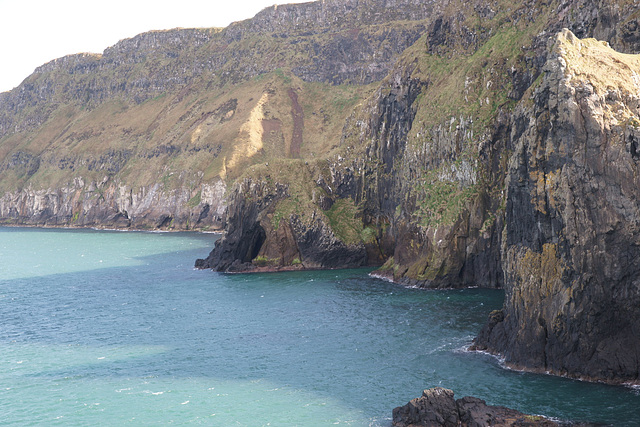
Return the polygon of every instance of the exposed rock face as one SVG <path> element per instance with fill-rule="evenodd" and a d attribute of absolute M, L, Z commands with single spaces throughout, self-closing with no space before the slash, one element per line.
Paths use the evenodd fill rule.
<path fill-rule="evenodd" d="M 610 382 L 638 382 L 639 365 L 638 289 L 636 260 L 638 243 L 637 141 L 639 85 L 636 58 L 615 53 L 596 41 L 580 42 L 565 30 L 556 44 L 555 36 L 535 31 L 512 44 L 528 43 L 526 53 L 513 59 L 513 50 L 497 48 L 516 37 L 511 24 L 547 19 L 546 28 L 554 32 L 582 7 L 592 12 L 579 23 L 571 23 L 583 33 L 601 34 L 624 49 L 638 48 L 631 36 L 622 36 L 635 18 L 626 6 L 614 9 L 575 2 L 568 5 L 549 4 L 547 9 L 516 9 L 505 28 L 488 9 L 470 11 L 484 17 L 487 32 L 470 33 L 463 16 L 438 15 L 427 23 L 427 36 L 407 52 L 368 100 L 357 107 L 346 123 L 339 151 L 324 162 L 312 162 L 298 176 L 310 185 L 295 190 L 286 179 L 279 181 L 286 191 L 253 197 L 250 192 L 245 195 L 265 236 L 261 247 L 253 249 L 254 258 L 278 259 L 278 266 L 292 266 L 293 260 L 325 267 L 332 264 L 307 260 L 299 244 L 305 228 L 321 242 L 330 241 L 345 224 L 335 224 L 336 206 L 354 206 L 344 217 L 355 220 L 356 239 L 350 240 L 366 258 L 344 256 L 333 243 L 322 248 L 354 263 L 337 263 L 336 267 L 388 260 L 378 273 L 400 283 L 421 287 L 504 286 L 506 291 L 505 309 L 492 314 L 490 323 L 477 340 L 476 347 L 504 355 L 508 363 L 523 368 Z M 227 271 L 238 242 L 251 241 L 255 221 L 250 221 L 237 231 L 239 238 L 222 240 L 204 265 Z M 439 62 L 441 55 L 451 55 L 452 49 L 467 53 L 462 68 Z M 453 117 L 441 112 L 447 103 L 455 103 Z M 322 222 L 298 221 L 303 211 Z M 281 209 L 294 199 L 300 209 Z M 215 254 L 231 254 L 226 261 L 217 261 Z M 255 182 L 268 181 L 263 173 Z"/>
<path fill-rule="evenodd" d="M 101 53 L 69 55 L 41 66 L 15 90 L 0 94 L 0 190 L 4 223 L 149 227 L 156 225 L 183 228 L 216 228 L 225 222 L 219 211 L 224 201 L 218 196 L 214 202 L 196 203 L 198 191 L 217 186 L 220 180 L 230 183 L 252 165 L 276 157 L 298 157 L 326 154 L 338 136 L 349 110 L 368 89 L 362 85 L 382 80 L 403 50 L 415 42 L 425 29 L 421 21 L 439 5 L 417 1 L 370 0 L 358 2 L 327 1 L 267 8 L 253 19 L 236 23 L 224 29 L 182 29 L 148 32 L 120 42 Z M 93 190 L 78 190 L 75 181 L 94 182 L 97 189 L 107 191 L 108 200 L 92 196 Z M 133 193 L 133 209 L 113 195 Z M 80 191 L 86 206 L 79 210 L 77 201 L 65 200 Z M 346 85 L 332 92 L 327 89 L 337 84 Z M 305 117 L 305 111 L 313 111 L 312 117 Z"/>
<path fill-rule="evenodd" d="M 146 188 L 139 188 L 136 192 L 128 186 L 107 181 L 86 184 L 79 177 L 73 184 L 59 189 L 35 190 L 29 188 L 11 193 L 6 193 L 0 199 L 0 217 L 5 224 L 39 226 L 63 226 L 132 229 L 177 229 L 184 230 L 195 229 L 222 230 L 226 206 L 225 199 L 225 184 L 220 180 L 214 185 L 204 185 L 192 191 L 183 188 L 167 194 L 161 190 L 159 184 Z"/>
<path fill-rule="evenodd" d="M 439 387 L 424 390 L 422 397 L 411 400 L 406 406 L 394 408 L 393 413 L 393 427 L 458 427 L 509 426 L 543 426 L 548 427 L 560 425 L 541 416 L 530 416 L 509 408 L 487 405 L 485 401 L 474 397 L 465 397 L 461 399 L 455 400 L 453 391 Z"/>
<path fill-rule="evenodd" d="M 196 260 L 196 268 L 211 268 L 218 271 L 239 272 L 305 268 L 309 269 L 357 267 L 367 265 L 367 251 L 364 244 L 346 244 L 336 236 L 328 224 L 328 218 L 318 209 L 306 213 L 304 219 L 293 213 L 283 217 L 276 213 L 277 203 L 289 197 L 289 187 L 276 184 L 273 189 L 260 181 L 256 182 L 246 179 L 237 185 L 230 199 L 227 220 L 229 224 L 224 237 L 216 242 L 216 246 L 207 259 Z M 274 220 L 274 215 L 278 217 L 277 224 Z"/>
<path fill-rule="evenodd" d="M 382 233 L 380 240 L 387 242 L 386 254 L 391 260 L 376 273 L 406 285 L 431 288 L 476 286 L 499 287 L 502 279 L 499 250 L 499 226 L 492 224 L 482 229 L 493 207 L 477 177 L 484 166 L 466 156 L 464 145 L 468 144 L 473 134 L 469 124 L 463 118 L 454 129 L 439 126 L 427 131 L 414 122 L 417 112 L 416 100 L 421 93 L 429 90 L 429 81 L 415 76 L 415 64 L 395 69 L 364 111 L 369 120 L 356 122 L 353 129 L 348 128 L 345 139 L 353 138 L 349 133 L 358 136 L 359 143 L 367 147 L 364 156 L 369 165 L 354 165 L 353 170 L 365 169 L 355 189 L 334 181 L 334 187 L 342 191 L 341 197 L 349 195 L 365 206 L 365 215 L 389 225 Z M 450 205 L 446 197 L 461 198 L 455 205 Z M 408 142 L 410 132 L 419 135 L 414 143 Z"/>
<path fill-rule="evenodd" d="M 637 260 L 640 255 L 639 153 L 636 148 L 640 129 L 640 57 L 617 53 L 601 42 L 590 40 L 581 41 L 565 30 L 557 38 L 540 86 L 535 89 L 532 106 L 517 109 L 514 120 L 522 125 L 513 135 L 515 150 L 509 165 L 505 236 L 503 247 L 506 297 L 503 311 L 496 314 L 477 340 L 476 347 L 500 353 L 512 365 L 575 377 L 615 382 L 640 382 L 640 274 Z"/>

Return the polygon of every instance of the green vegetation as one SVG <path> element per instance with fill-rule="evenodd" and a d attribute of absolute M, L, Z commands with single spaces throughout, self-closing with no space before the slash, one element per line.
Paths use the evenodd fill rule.
<path fill-rule="evenodd" d="M 289 75 L 285 74 L 285 73 L 281 68 L 277 68 L 274 72 L 275 75 L 281 79 L 284 84 L 290 84 L 292 81 L 292 77 Z"/>
<path fill-rule="evenodd" d="M 436 169 L 424 171 L 420 179 L 414 182 L 413 190 L 417 196 L 417 209 L 415 213 L 419 220 L 419 224 L 425 228 L 452 225 L 458 218 L 461 212 L 468 207 L 469 202 L 478 196 L 481 186 L 475 183 L 465 183 L 455 180 L 452 174 L 452 170 L 458 170 L 464 167 L 470 168 L 468 159 L 469 155 L 462 156 L 452 163 L 447 163 Z M 475 169 L 467 172 L 475 174 Z"/>
<path fill-rule="evenodd" d="M 252 260 L 253 264 L 259 267 L 264 267 L 272 265 L 274 265 L 274 261 L 277 263 L 277 260 L 274 260 L 268 258 L 264 256 L 258 256 Z"/>
<path fill-rule="evenodd" d="M 288 221 L 292 214 L 302 214 L 300 206 L 295 200 L 290 198 L 286 198 L 277 202 L 274 213 L 272 217 L 272 225 L 274 230 L 278 230 L 279 227 L 282 220 Z"/>
<path fill-rule="evenodd" d="M 187 206 L 190 208 L 194 208 L 200 204 L 201 202 L 201 192 L 199 192 L 194 196 L 187 202 Z"/>
<path fill-rule="evenodd" d="M 421 218 L 420 224 L 426 228 L 436 226 L 451 225 L 456 221 L 470 199 L 477 194 L 476 186 L 471 186 L 460 188 L 459 184 L 453 182 L 441 181 L 436 180 L 423 185 L 424 197 L 419 206 L 418 214 Z"/>
<path fill-rule="evenodd" d="M 332 206 L 325 214 L 328 218 L 330 227 L 337 238 L 347 245 L 357 244 L 364 242 L 368 242 L 375 239 L 376 231 L 370 227 L 363 228 L 360 210 L 355 204 L 351 198 L 336 200 Z"/>

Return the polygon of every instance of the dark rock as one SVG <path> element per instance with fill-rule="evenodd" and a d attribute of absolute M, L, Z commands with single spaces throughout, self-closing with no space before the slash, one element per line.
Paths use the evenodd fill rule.
<path fill-rule="evenodd" d="M 393 425 L 397 427 L 430 426 L 457 427 L 459 424 L 459 415 L 453 391 L 439 387 L 424 390 L 421 397 L 411 400 L 407 405 L 393 409 Z"/>
<path fill-rule="evenodd" d="M 640 267 L 636 261 L 640 256 L 640 206 L 637 202 L 640 170 L 634 146 L 638 133 L 636 126 L 624 124 L 624 120 L 634 121 L 638 110 L 637 89 L 625 86 L 630 76 L 617 79 L 594 64 L 617 63 L 619 55 L 596 41 L 580 41 L 567 30 L 559 34 L 542 83 L 535 93 L 533 107 L 518 110 L 516 117 L 528 116 L 529 127 L 516 137 L 507 185 L 506 222 L 502 252 L 505 275 L 505 304 L 503 310 L 492 314 L 490 321 L 477 338 L 474 347 L 503 355 L 507 364 L 519 368 L 612 383 L 640 383 L 640 317 L 637 312 L 640 305 Z M 567 79 L 574 65 L 595 74 Z M 599 78 L 609 79 L 604 88 L 598 86 Z"/>
<path fill-rule="evenodd" d="M 287 187 L 277 185 L 273 188 L 260 181 L 246 180 L 237 185 L 229 202 L 227 217 L 229 224 L 225 236 L 216 242 L 216 246 L 206 259 L 196 260 L 196 268 L 212 268 L 217 271 L 228 272 L 273 271 L 281 269 L 320 268 L 351 268 L 367 265 L 367 250 L 363 244 L 346 244 L 337 238 L 329 226 L 321 219 L 313 214 L 314 220 L 304 222 L 295 214 L 280 219 L 276 228 L 270 219 L 278 202 L 289 197 Z"/>
<path fill-rule="evenodd" d="M 527 415 L 515 410 L 499 406 L 487 405 L 485 401 L 474 397 L 466 397 L 455 400 L 453 391 L 439 387 L 424 390 L 422 397 L 411 400 L 407 405 L 393 409 L 393 427 L 459 427 L 514 426 L 524 427 L 531 426 L 551 427 L 561 425 L 544 417 Z"/>

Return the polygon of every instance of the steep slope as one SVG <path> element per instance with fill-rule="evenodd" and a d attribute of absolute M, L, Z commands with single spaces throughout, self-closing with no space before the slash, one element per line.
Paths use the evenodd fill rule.
<path fill-rule="evenodd" d="M 513 119 L 523 125 L 514 138 L 515 151 L 510 160 L 508 173 L 505 239 L 503 245 L 506 297 L 504 310 L 492 315 L 492 321 L 477 340 L 476 347 L 504 354 L 507 363 L 557 374 L 616 382 L 639 382 L 640 354 L 640 272 L 636 261 L 640 255 L 639 153 L 637 149 L 640 133 L 640 56 L 619 54 L 604 43 L 591 39 L 579 40 L 567 29 L 558 35 L 541 82 L 532 95 L 533 105 L 519 107 Z"/>
<path fill-rule="evenodd" d="M 503 280 L 501 246 L 505 202 L 504 183 L 510 150 L 511 112 L 541 71 L 547 57 L 547 39 L 566 25 L 584 33 L 604 35 L 627 49 L 636 45 L 635 34 L 625 29 L 632 28 L 636 11 L 631 3 L 621 2 L 614 7 L 590 2 L 548 3 L 499 1 L 488 3 L 445 2 L 425 18 L 423 36 L 403 53 L 393 69 L 368 100 L 359 104 L 347 121 L 339 147 L 325 159 L 297 166 L 309 179 L 307 186 L 295 185 L 295 195 L 291 193 L 291 178 L 273 171 L 254 170 L 245 177 L 253 184 L 240 185 L 229 202 L 230 212 L 243 212 L 246 200 L 256 200 L 256 195 L 243 189 L 265 187 L 254 221 L 260 228 L 230 226 L 227 236 L 209 258 L 197 265 L 225 270 L 233 263 L 247 264 L 259 256 L 261 264 L 284 267 L 379 264 L 388 260 L 380 274 L 406 284 L 429 287 L 478 285 L 500 287 Z M 303 229 L 276 237 L 280 224 L 292 228 L 305 213 L 316 230 L 320 230 L 327 248 L 311 258 L 297 256 L 304 251 Z M 342 255 L 346 247 L 358 257 L 336 257 L 350 263 L 326 264 L 319 254 L 334 250 Z M 262 236 L 259 246 L 248 252 L 233 242 L 249 240 L 257 230 Z M 274 183 L 269 191 L 263 183 Z"/>
<path fill-rule="evenodd" d="M 237 23 L 225 29 L 170 30 L 146 33 L 121 42 L 102 53 L 73 55 L 45 64 L 13 91 L 0 94 L 0 215 L 4 223 L 149 228 L 221 228 L 224 224 L 226 186 L 249 166 L 273 158 L 316 157 L 327 153 L 335 145 L 349 110 L 369 90 L 366 85 L 385 76 L 400 52 L 416 40 L 425 28 L 419 20 L 433 8 L 424 2 L 399 1 L 392 14 L 383 14 L 384 1 L 374 0 L 365 2 L 330 1 L 268 8 L 251 20 Z"/>

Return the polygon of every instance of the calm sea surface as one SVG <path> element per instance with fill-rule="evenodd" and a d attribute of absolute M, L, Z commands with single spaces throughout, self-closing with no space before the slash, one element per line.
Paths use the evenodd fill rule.
<path fill-rule="evenodd" d="M 472 395 L 530 413 L 619 425 L 640 426 L 640 396 L 636 390 L 504 370 L 492 357 L 463 351 L 491 311 L 501 306 L 502 292 L 476 289 L 460 291 L 424 291 L 408 289 L 368 277 L 367 270 L 319 271 L 257 275 L 225 275 L 193 269 L 194 259 L 207 255 L 215 239 L 214 235 L 0 228 L 0 424 L 20 426 L 164 425 L 263 426 L 389 426 L 392 409 L 421 394 L 422 389 L 440 385 L 454 390 L 457 397 Z"/>

